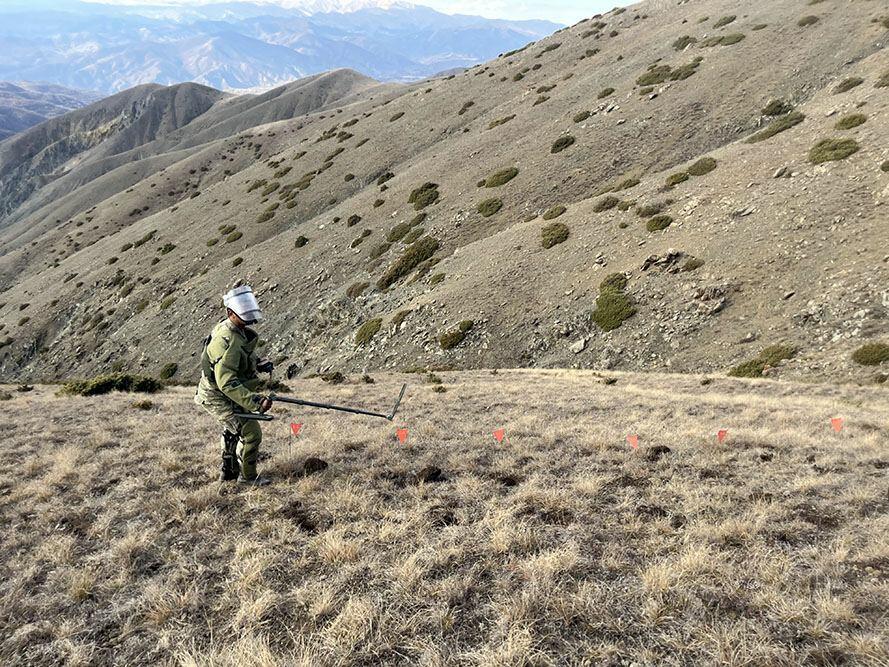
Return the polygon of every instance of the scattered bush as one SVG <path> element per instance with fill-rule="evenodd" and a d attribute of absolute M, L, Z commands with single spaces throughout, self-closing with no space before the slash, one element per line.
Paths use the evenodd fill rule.
<path fill-rule="evenodd" d="M 687 169 L 687 173 L 691 176 L 700 176 L 708 174 L 716 168 L 718 163 L 714 158 L 709 157 L 705 157 L 698 160 Z"/>
<path fill-rule="evenodd" d="M 551 153 L 554 154 L 561 152 L 575 143 L 575 139 L 572 135 L 567 135 L 561 137 L 555 141 L 551 148 Z"/>
<path fill-rule="evenodd" d="M 154 406 L 153 402 L 147 399 L 140 400 L 134 401 L 131 405 L 133 408 L 141 410 L 149 410 Z"/>
<path fill-rule="evenodd" d="M 462 115 L 470 108 L 475 105 L 474 101 L 470 100 L 466 102 L 465 102 L 461 108 L 458 112 L 458 115 Z"/>
<path fill-rule="evenodd" d="M 493 128 L 506 124 L 512 120 L 517 116 L 511 115 L 506 117 L 493 121 L 489 124 L 488 129 L 495 129 Z"/>
<path fill-rule="evenodd" d="M 615 92 L 615 88 L 607 87 L 602 90 L 598 94 L 597 98 L 601 100 L 607 98 Z"/>
<path fill-rule="evenodd" d="M 360 326 L 355 335 L 355 341 L 356 345 L 363 346 L 369 343 L 381 328 L 382 322 L 382 318 L 373 318 Z"/>
<path fill-rule="evenodd" d="M 347 227 L 352 227 L 359 223 L 362 219 L 361 215 L 353 214 L 347 220 Z"/>
<path fill-rule="evenodd" d="M 710 37 L 701 43 L 702 47 L 730 46 L 738 43 L 745 39 L 746 36 L 742 33 L 732 33 L 727 35 Z"/>
<path fill-rule="evenodd" d="M 389 118 L 390 122 L 394 122 L 398 120 L 404 116 L 406 112 L 397 112 L 391 117 Z"/>
<path fill-rule="evenodd" d="M 743 363 L 735 367 L 729 371 L 728 375 L 734 377 L 758 378 L 763 376 L 764 369 L 775 366 L 782 361 L 794 357 L 798 351 L 796 348 L 786 345 L 774 345 L 764 348 L 757 357 L 749 361 Z"/>
<path fill-rule="evenodd" d="M 797 25 L 801 27 L 807 27 L 815 24 L 820 21 L 819 17 L 813 15 L 809 15 L 801 18 L 798 22 Z"/>
<path fill-rule="evenodd" d="M 266 210 L 257 217 L 256 223 L 263 223 L 270 220 L 275 217 L 275 212 Z M 240 232 L 237 233 L 240 234 Z"/>
<path fill-rule="evenodd" d="M 606 196 L 599 200 L 595 205 L 593 210 L 596 212 L 603 212 L 615 208 L 620 202 L 619 198 L 612 196 Z"/>
<path fill-rule="evenodd" d="M 439 249 L 439 242 L 431 236 L 425 236 L 410 246 L 386 271 L 377 282 L 379 290 L 385 290 L 401 278 L 413 271 L 418 265 L 431 257 Z"/>
<path fill-rule="evenodd" d="M 692 257 L 688 259 L 682 267 L 680 271 L 687 272 L 694 271 L 701 267 L 705 264 L 704 260 Z"/>
<path fill-rule="evenodd" d="M 454 348 L 460 344 L 465 338 L 467 333 L 473 328 L 474 324 L 473 320 L 465 320 L 460 322 L 456 330 L 444 334 L 440 336 L 439 341 L 441 348 L 445 350 L 449 350 Z"/>
<path fill-rule="evenodd" d="M 354 249 L 360 245 L 367 237 L 371 235 L 372 230 L 368 229 L 364 229 L 362 233 L 351 242 L 350 247 Z"/>
<path fill-rule="evenodd" d="M 175 302 L 176 298 L 175 296 L 168 296 L 163 299 L 159 305 L 159 309 L 163 311 L 167 309 Z"/>
<path fill-rule="evenodd" d="M 439 198 L 438 185 L 431 182 L 427 182 L 412 191 L 407 202 L 414 205 L 415 210 L 421 210 L 436 202 Z"/>
<path fill-rule="evenodd" d="M 863 114 L 848 114 L 840 119 L 834 127 L 838 130 L 850 130 L 863 124 L 867 121 L 867 117 Z"/>
<path fill-rule="evenodd" d="M 153 393 L 161 390 L 164 386 L 160 381 L 150 377 L 118 373 L 99 376 L 86 380 L 79 380 L 68 382 L 63 386 L 62 393 L 69 395 L 90 396 L 106 394 L 112 391 Z"/>
<path fill-rule="evenodd" d="M 750 144 L 761 142 L 789 129 L 801 123 L 805 120 L 805 115 L 799 111 L 794 111 L 773 121 L 764 129 L 756 133 L 745 141 Z"/>
<path fill-rule="evenodd" d="M 599 294 L 596 300 L 596 309 L 591 316 L 593 320 L 603 331 L 611 331 L 620 327 L 622 323 L 634 315 L 636 311 L 631 299 L 625 292 L 627 281 L 626 275 L 619 273 L 608 275 L 601 283 Z"/>
<path fill-rule="evenodd" d="M 373 202 L 373 206 L 374 208 L 378 208 L 385 204 L 385 200 L 381 199 L 378 199 Z"/>
<path fill-rule="evenodd" d="M 637 78 L 636 83 L 640 86 L 651 86 L 658 85 L 667 81 L 672 69 L 669 65 L 660 65 L 658 66 L 653 66 L 643 75 Z"/>
<path fill-rule="evenodd" d="M 167 380 L 173 377 L 177 373 L 178 369 L 178 364 L 174 362 L 165 364 L 160 370 L 159 373 L 159 378 L 162 380 Z"/>
<path fill-rule="evenodd" d="M 411 225 L 407 223 L 399 223 L 390 230 L 386 238 L 388 242 L 393 243 L 402 239 L 411 229 Z"/>
<path fill-rule="evenodd" d="M 243 233 L 240 231 L 235 231 L 228 235 L 225 239 L 226 243 L 230 243 L 238 241 L 239 239 L 243 237 Z"/>
<path fill-rule="evenodd" d="M 672 224 L 673 218 L 667 215 L 657 215 L 648 220 L 646 224 L 646 229 L 650 232 L 663 231 Z"/>
<path fill-rule="evenodd" d="M 551 208 L 545 212 L 542 216 L 544 220 L 551 220 L 557 218 L 566 212 L 567 208 L 562 205 L 558 205 Z"/>
<path fill-rule="evenodd" d="M 810 150 L 809 159 L 812 164 L 820 164 L 832 161 L 838 161 L 847 158 L 858 151 L 861 148 L 855 140 L 846 138 L 844 139 L 832 138 L 820 141 Z"/>
<path fill-rule="evenodd" d="M 541 231 L 541 244 L 543 248 L 548 249 L 562 243 L 568 239 L 569 235 L 569 228 L 565 224 L 556 222 L 545 226 Z"/>
<path fill-rule="evenodd" d="M 772 100 L 762 109 L 761 114 L 764 116 L 768 116 L 772 117 L 786 115 L 795 109 L 791 103 L 780 100 Z"/>
<path fill-rule="evenodd" d="M 484 187 L 491 188 L 501 186 L 508 182 L 518 175 L 519 171 L 518 169 L 513 167 L 514 168 L 509 168 L 498 171 L 488 177 L 484 181 Z"/>
<path fill-rule="evenodd" d="M 502 209 L 503 205 L 502 200 L 495 198 L 491 198 L 485 200 L 478 204 L 477 209 L 482 216 L 486 218 L 492 216 Z"/>
<path fill-rule="evenodd" d="M 307 237 L 300 235 L 295 240 L 294 244 L 296 248 L 301 248 L 305 246 L 310 241 Z"/>
<path fill-rule="evenodd" d="M 233 269 L 243 263 L 243 258 L 241 257 L 237 257 L 233 259 L 232 264 Z"/>
<path fill-rule="evenodd" d="M 881 168 L 881 171 L 888 173 L 889 173 L 889 160 L 882 162 Z"/>
<path fill-rule="evenodd" d="M 721 18 L 714 23 L 713 27 L 717 29 L 725 26 L 730 24 L 735 21 L 737 17 L 734 15 L 730 15 Z"/>
<path fill-rule="evenodd" d="M 355 299 L 363 294 L 365 290 L 369 287 L 369 283 L 365 282 L 353 283 L 347 290 L 346 293 L 349 298 Z"/>
<path fill-rule="evenodd" d="M 850 77 L 841 82 L 834 90 L 834 94 L 841 94 L 849 91 L 859 86 L 864 83 L 864 79 L 859 77 Z"/>
<path fill-rule="evenodd" d="M 636 208 L 636 214 L 641 218 L 650 218 L 662 212 L 667 207 L 668 203 L 666 202 L 655 202 L 643 205 Z"/>
<path fill-rule="evenodd" d="M 870 343 L 862 346 L 853 352 L 852 359 L 858 364 L 870 366 L 875 366 L 889 361 L 889 344 L 881 343 Z"/>
<path fill-rule="evenodd" d="M 698 41 L 697 39 L 691 36 L 685 35 L 675 40 L 672 44 L 673 48 L 678 51 L 685 50 L 688 46 L 692 45 Z"/>
<path fill-rule="evenodd" d="M 889 87 L 889 70 L 885 71 L 875 83 L 875 88 L 884 88 Z"/>
<path fill-rule="evenodd" d="M 409 245 L 417 241 L 423 234 L 425 230 L 421 227 L 416 227 L 411 230 L 402 240 L 405 245 Z"/>
<path fill-rule="evenodd" d="M 577 114 L 573 117 L 573 122 L 578 123 L 582 122 L 588 119 L 591 115 L 591 111 L 584 111 Z"/>

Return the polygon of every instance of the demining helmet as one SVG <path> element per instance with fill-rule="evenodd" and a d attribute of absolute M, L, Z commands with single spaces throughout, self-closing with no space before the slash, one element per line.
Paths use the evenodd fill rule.
<path fill-rule="evenodd" d="M 254 324 L 264 318 L 252 289 L 249 285 L 244 285 L 233 288 L 223 296 L 223 302 L 226 308 L 234 313 L 247 324 Z"/>

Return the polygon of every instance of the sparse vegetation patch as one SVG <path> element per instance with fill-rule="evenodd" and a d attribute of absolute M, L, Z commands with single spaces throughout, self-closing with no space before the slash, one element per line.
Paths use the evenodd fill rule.
<path fill-rule="evenodd" d="M 889 344 L 880 342 L 864 344 L 854 351 L 852 357 L 853 361 L 859 364 L 869 366 L 876 366 L 889 361 Z"/>
<path fill-rule="evenodd" d="M 793 111 L 773 121 L 764 129 L 756 133 L 747 139 L 746 143 L 752 144 L 766 140 L 799 124 L 805 120 L 805 115 L 798 111 Z"/>
<path fill-rule="evenodd" d="M 820 141 L 810 150 L 809 157 L 810 162 L 814 164 L 820 164 L 833 161 L 837 161 L 845 159 L 857 152 L 860 148 L 859 144 L 853 139 L 845 138 L 831 138 Z"/>
<path fill-rule="evenodd" d="M 568 226 L 562 223 L 557 222 L 544 226 L 541 230 L 541 244 L 544 249 L 549 249 L 566 241 L 569 237 L 570 232 Z"/>
<path fill-rule="evenodd" d="M 782 361 L 793 358 L 797 352 L 797 348 L 787 345 L 773 345 L 762 350 L 758 356 L 731 369 L 728 374 L 733 377 L 737 377 L 758 378 L 763 376 L 764 371 L 768 368 L 776 366 Z"/>

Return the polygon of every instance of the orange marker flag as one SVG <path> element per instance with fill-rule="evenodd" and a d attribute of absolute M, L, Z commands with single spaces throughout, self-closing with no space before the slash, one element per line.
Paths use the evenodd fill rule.
<path fill-rule="evenodd" d="M 841 432 L 843 428 L 844 422 L 843 418 L 832 418 L 831 423 L 833 430 L 837 433 Z"/>
<path fill-rule="evenodd" d="M 505 437 L 505 429 L 501 428 L 493 431 L 493 436 L 497 441 L 497 442 L 501 444 Z"/>
<path fill-rule="evenodd" d="M 728 431 L 725 429 L 719 429 L 716 436 L 718 444 L 719 443 L 723 443 L 726 437 L 727 437 Z"/>
<path fill-rule="evenodd" d="M 397 429 L 396 434 L 399 441 L 402 445 L 406 442 L 408 435 L 408 429 L 404 428 L 400 429 Z"/>
<path fill-rule="evenodd" d="M 299 433 L 302 426 L 302 424 L 300 423 L 291 423 L 290 426 L 291 434 L 296 437 Z"/>
<path fill-rule="evenodd" d="M 631 448 L 635 450 L 638 449 L 639 442 L 639 438 L 637 434 L 626 435 L 626 439 Z"/>

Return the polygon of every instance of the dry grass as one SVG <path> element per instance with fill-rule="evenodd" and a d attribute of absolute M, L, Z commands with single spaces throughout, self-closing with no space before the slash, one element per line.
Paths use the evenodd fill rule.
<path fill-rule="evenodd" d="M 294 381 L 296 392 L 384 410 L 404 378 L 411 382 L 398 423 L 275 408 L 280 419 L 267 427 L 261 468 L 276 480 L 270 488 L 249 489 L 216 482 L 216 428 L 191 404 L 189 388 L 172 388 L 157 395 L 152 410 L 136 410 L 129 395 L 92 398 L 58 397 L 50 386 L 15 396 L 3 406 L 6 445 L 0 494 L 4 530 L 0 607 L 0 660 L 3 664 L 358 665 L 722 664 L 727 665 L 886 664 L 889 659 L 889 526 L 885 447 L 889 398 L 885 390 L 715 378 L 705 387 L 697 377 L 537 370 L 439 373 L 448 391 L 441 395 L 418 377 L 378 376 L 374 385 Z M 302 461 L 316 455 L 331 464 L 322 474 L 302 476 Z M 418 484 L 414 474 L 428 464 L 442 468 L 443 481 Z M 287 424 L 291 416 L 306 424 L 288 453 Z M 836 435 L 828 423 L 831 417 L 844 416 L 847 428 Z M 396 442 L 395 427 L 410 428 L 407 446 Z M 641 448 L 633 453 L 624 439 L 638 432 Z M 656 444 L 671 448 L 658 460 L 648 460 Z M 507 429 L 502 446 L 490 434 L 498 426 Z M 728 428 L 726 443 L 716 445 L 714 433 Z"/>

